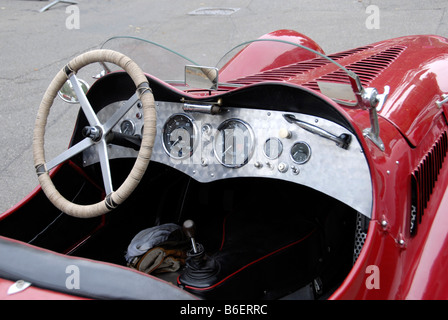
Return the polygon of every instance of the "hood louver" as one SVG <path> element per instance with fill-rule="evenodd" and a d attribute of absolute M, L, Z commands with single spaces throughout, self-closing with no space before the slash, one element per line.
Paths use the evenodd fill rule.
<path fill-rule="evenodd" d="M 322 58 L 316 58 L 314 59 L 300 62 L 270 70 L 249 76 L 230 81 L 228 83 L 232 83 L 248 85 L 265 81 L 282 81 L 287 80 L 296 76 L 304 74 L 308 72 L 327 65 L 332 63 L 326 59 Z M 336 61 L 345 57 L 373 48 L 369 46 L 365 46 L 331 55 L 329 55 L 330 58 Z"/>
<path fill-rule="evenodd" d="M 446 156 L 448 148 L 448 141 L 447 132 L 443 132 L 443 133 L 431 149 L 422 160 L 411 176 L 411 182 L 412 198 L 410 222 L 410 230 L 412 236 L 416 234 L 418 225 L 422 222 L 422 218 L 433 191 L 434 187 Z"/>
<path fill-rule="evenodd" d="M 394 46 L 374 55 L 351 64 L 344 66 L 349 70 L 355 72 L 359 77 L 363 86 L 367 87 L 373 79 L 374 79 L 385 69 L 389 67 L 391 63 L 397 59 L 400 54 L 404 51 L 406 47 L 400 46 Z M 335 82 L 342 83 L 350 83 L 346 73 L 340 69 L 338 70 L 323 76 L 316 80 L 304 84 L 304 86 L 318 91 L 319 89 L 317 81 Z"/>
<path fill-rule="evenodd" d="M 233 83 L 247 85 L 267 81 L 285 81 L 330 64 L 331 62 L 323 58 L 317 58 L 310 60 L 304 61 L 241 78 L 228 82 Z M 366 86 L 394 61 L 407 47 L 401 46 L 393 46 L 373 55 L 346 66 L 346 68 L 356 73 L 360 77 L 362 85 Z M 302 85 L 314 90 L 319 91 L 317 81 L 326 81 L 344 83 L 350 83 L 344 71 L 340 69 L 303 84 Z M 372 46 L 366 46 L 330 55 L 328 56 L 335 61 L 354 55 L 373 48 Z"/>

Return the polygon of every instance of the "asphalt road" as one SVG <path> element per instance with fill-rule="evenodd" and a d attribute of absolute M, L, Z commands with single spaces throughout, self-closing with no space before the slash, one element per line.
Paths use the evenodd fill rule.
<path fill-rule="evenodd" d="M 10 208 L 35 188 L 37 184 L 31 151 L 33 130 L 36 113 L 45 90 L 57 72 L 73 57 L 83 52 L 99 47 L 109 36 L 128 35 L 142 37 L 169 47 L 205 65 L 211 65 L 230 48 L 244 41 L 255 39 L 266 33 L 279 29 L 293 29 L 313 38 L 328 54 L 390 38 L 414 34 L 432 34 L 448 36 L 448 0 L 380 0 L 376 1 L 354 0 L 245 0 L 241 1 L 233 0 L 216 1 L 210 0 L 132 0 L 128 1 L 108 0 L 79 0 L 75 8 L 61 2 L 43 13 L 39 11 L 51 1 L 13 0 L 1 0 L 0 5 L 0 202 L 0 213 Z M 69 109 L 55 110 L 48 124 L 48 136 L 45 147 L 50 150 L 67 147 L 77 106 L 73 106 Z M 238 8 L 232 15 L 191 15 L 192 11 L 203 7 Z"/>

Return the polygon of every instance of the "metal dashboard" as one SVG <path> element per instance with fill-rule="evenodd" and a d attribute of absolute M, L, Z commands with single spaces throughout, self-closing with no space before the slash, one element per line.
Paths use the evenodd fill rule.
<path fill-rule="evenodd" d="M 221 113 L 213 115 L 201 112 L 190 112 L 184 103 L 178 103 L 158 101 L 156 105 L 157 115 L 157 134 L 151 160 L 170 166 L 203 183 L 238 177 L 254 177 L 278 179 L 304 185 L 324 193 L 343 202 L 366 216 L 370 217 L 372 204 L 372 189 L 369 168 L 361 147 L 357 139 L 353 136 L 347 149 L 340 148 L 335 142 L 313 133 L 285 120 L 285 114 L 292 115 L 297 119 L 332 133 L 337 136 L 343 134 L 354 136 L 344 127 L 325 119 L 305 114 L 256 109 L 226 108 Z M 143 127 L 142 112 L 136 104 L 119 122 L 113 130 L 128 134 L 139 135 Z M 136 150 L 109 144 L 109 159 L 137 156 Z M 116 102 L 102 109 L 98 114 L 99 121 L 104 121 L 118 109 L 122 102 Z M 87 149 L 83 155 L 84 166 L 98 162 L 97 153 Z"/>

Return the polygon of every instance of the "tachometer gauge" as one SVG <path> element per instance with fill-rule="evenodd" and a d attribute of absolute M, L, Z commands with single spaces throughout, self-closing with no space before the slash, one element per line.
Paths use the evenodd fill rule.
<path fill-rule="evenodd" d="M 311 155 L 311 150 L 310 146 L 306 143 L 304 142 L 297 142 L 291 147 L 290 154 L 292 159 L 295 163 L 299 164 L 303 164 L 307 162 L 310 159 Z"/>
<path fill-rule="evenodd" d="M 162 139 L 163 146 L 167 154 L 174 159 L 184 159 L 192 156 L 197 139 L 197 129 L 193 119 L 184 114 L 174 114 L 166 121 L 163 128 Z"/>
<path fill-rule="evenodd" d="M 253 153 L 254 147 L 254 134 L 252 128 L 245 122 L 239 119 L 228 119 L 219 125 L 214 141 L 214 152 L 217 159 L 224 166 L 232 168 L 237 168 L 243 166 L 249 162 L 249 160 Z"/>

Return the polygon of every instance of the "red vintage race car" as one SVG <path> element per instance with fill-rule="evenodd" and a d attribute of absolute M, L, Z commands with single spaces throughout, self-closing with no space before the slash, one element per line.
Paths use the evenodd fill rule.
<path fill-rule="evenodd" d="M 34 162 L 40 186 L 16 206 L 0 215 L 0 298 L 77 299 L 88 298 L 115 299 L 448 299 L 448 281 L 445 275 L 448 251 L 448 168 L 446 159 L 448 144 L 448 40 L 438 36 L 407 36 L 328 55 L 311 39 L 292 30 L 279 30 L 233 48 L 215 67 L 205 67 L 156 43 L 132 37 L 116 37 L 105 42 L 103 48 L 82 54 L 63 67 L 46 90 L 37 115 L 33 141 Z M 81 105 L 68 149 L 47 159 L 46 124 L 51 110 L 74 101 Z M 78 77 L 80 70 L 91 64 L 103 67 L 91 86 Z"/>

